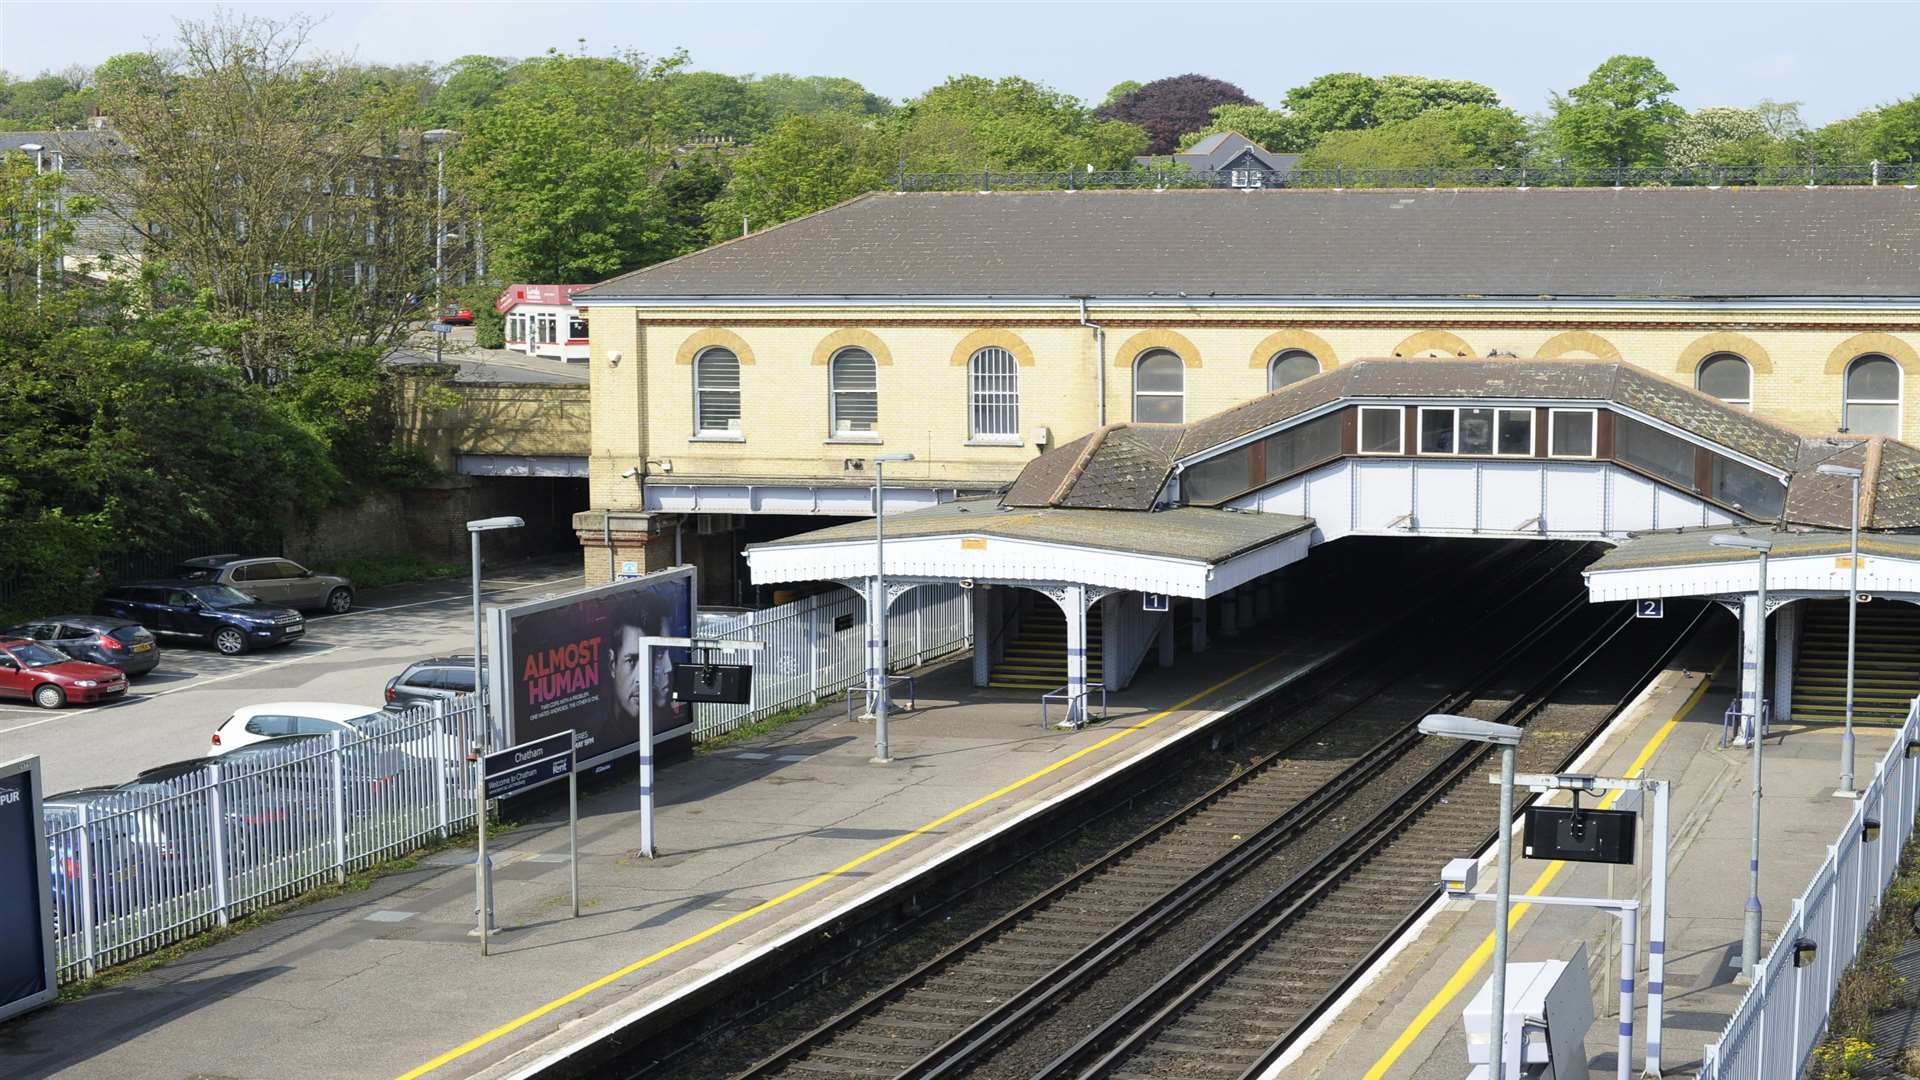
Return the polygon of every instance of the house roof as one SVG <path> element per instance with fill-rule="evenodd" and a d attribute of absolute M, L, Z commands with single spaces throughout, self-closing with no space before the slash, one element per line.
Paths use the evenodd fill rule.
<path fill-rule="evenodd" d="M 1193 507 L 1172 508 L 1146 514 L 1089 509 L 1047 508 L 1009 509 L 993 496 L 955 500 L 925 509 L 887 516 L 886 533 L 889 540 L 944 536 L 999 537 L 1213 563 L 1219 562 L 1313 527 L 1312 518 L 1284 514 L 1248 513 Z M 874 534 L 871 522 L 853 522 L 753 545 L 756 549 L 871 540 Z"/>
<path fill-rule="evenodd" d="M 1722 301 L 1754 298 L 1920 300 L 1920 192 L 1891 187 L 1796 189 L 1270 190 L 1255 196 L 1231 190 L 873 193 L 757 233 L 609 280 L 580 295 L 582 303 L 698 302 L 717 299 L 1106 298 L 1197 298 L 1668 299 Z"/>
<path fill-rule="evenodd" d="M 1920 529 L 1920 451 L 1883 437 L 1807 436 L 1619 361 L 1482 359 L 1393 359 L 1361 360 L 1251 399 L 1240 405 L 1186 424 L 1115 424 L 1032 459 L 1004 496 L 1007 505 L 1149 510 L 1171 474 L 1173 464 L 1343 399 L 1478 399 L 1612 403 L 1673 426 L 1789 474 L 1785 520 L 1802 526 L 1844 528 L 1849 524 L 1850 483 L 1816 472 L 1826 462 L 1863 466 L 1863 525 L 1875 529 Z"/>

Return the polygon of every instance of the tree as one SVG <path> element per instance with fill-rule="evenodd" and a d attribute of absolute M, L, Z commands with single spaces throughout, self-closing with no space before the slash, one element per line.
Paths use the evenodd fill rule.
<path fill-rule="evenodd" d="M 974 76 L 957 76 L 906 103 L 886 120 L 911 171 L 1042 170 L 1124 168 L 1144 147 L 1147 139 L 1140 129 L 1123 121 L 1099 120 L 1075 98 L 1022 78 L 1010 77 L 996 81 Z"/>
<path fill-rule="evenodd" d="M 1477 105 L 1458 105 L 1425 111 L 1410 118 L 1363 130 L 1330 132 L 1302 156 L 1302 168 L 1388 169 L 1516 167 L 1525 156 L 1526 121 L 1508 108 Z"/>
<path fill-rule="evenodd" d="M 791 116 L 732 162 L 732 174 L 721 194 L 706 206 L 707 238 L 716 242 L 740 236 L 744 229 L 760 229 L 831 206 L 854 196 L 883 187 L 894 165 L 894 142 L 867 121 L 849 113 L 830 111 Z"/>
<path fill-rule="evenodd" d="M 478 114 L 449 157 L 449 169 L 457 178 L 457 190 L 476 207 L 483 221 L 493 269 L 508 279 L 558 282 L 593 281 L 665 258 L 674 250 L 655 176 L 666 166 L 674 135 L 686 123 L 665 80 L 685 61 L 679 54 L 658 61 L 636 54 L 615 59 L 550 54 L 519 66 L 516 80 L 501 90 L 490 108 Z"/>
<path fill-rule="evenodd" d="M 733 76 L 712 72 L 676 72 L 665 79 L 668 89 L 676 96 L 679 109 L 684 118 L 682 136 L 724 136 L 742 142 L 750 142 L 769 128 L 774 120 L 766 99 L 747 81 Z"/>
<path fill-rule="evenodd" d="M 1257 105 L 1255 101 L 1235 84 L 1196 74 L 1187 74 L 1152 81 L 1127 92 L 1101 106 L 1095 113 L 1096 119 L 1132 123 L 1147 132 L 1146 154 L 1170 154 L 1178 146 L 1181 135 L 1205 127 L 1212 122 L 1212 110 L 1221 105 Z"/>
<path fill-rule="evenodd" d="M 1683 118 L 1675 126 L 1665 148 L 1667 160 L 1674 165 L 1758 165 L 1767 163 L 1777 142 L 1760 110 L 1728 107 L 1705 107 Z"/>
<path fill-rule="evenodd" d="M 60 285 L 62 256 L 73 237 L 72 215 L 88 209 L 82 197 L 63 197 L 64 174 L 37 170 L 33 156 L 17 150 L 0 154 L 0 296 L 32 298 L 46 289 L 49 281 L 56 290 Z"/>
<path fill-rule="evenodd" d="M 1216 107 L 1212 112 L 1213 120 L 1207 126 L 1182 136 L 1179 149 L 1185 150 L 1206 136 L 1231 131 L 1235 131 L 1270 151 L 1278 153 L 1294 152 L 1306 149 L 1311 140 L 1305 123 L 1298 117 L 1288 112 L 1270 109 L 1259 105 L 1228 104 Z"/>
<path fill-rule="evenodd" d="M 1886 162 L 1911 162 L 1920 156 L 1920 95 L 1877 110 L 1870 147 L 1874 159 Z"/>
<path fill-rule="evenodd" d="M 1110 106 L 1123 97 L 1140 89 L 1143 84 L 1137 80 L 1125 80 L 1110 87 L 1101 103 L 1102 107 Z"/>
<path fill-rule="evenodd" d="M 1656 166 L 1665 162 L 1664 146 L 1685 112 L 1670 99 L 1677 87 L 1646 57 L 1619 55 L 1610 58 L 1593 71 L 1585 83 L 1551 99 L 1556 142 L 1570 164 L 1584 168 Z"/>
<path fill-rule="evenodd" d="M 1377 78 L 1358 73 L 1329 73 L 1288 91 L 1285 101 L 1288 110 L 1304 127 L 1310 140 L 1332 131 L 1361 130 L 1415 118 L 1426 112 L 1463 105 L 1494 108 L 1501 106 L 1497 95 L 1489 86 L 1466 80 L 1435 79 L 1409 75 L 1389 75 Z"/>
<path fill-rule="evenodd" d="M 71 67 L 59 73 L 44 72 L 32 79 L 16 79 L 0 71 L 0 130 L 30 130 L 82 126 L 98 97 L 92 87 L 91 75 L 85 68 Z"/>
<path fill-rule="evenodd" d="M 1430 111 L 1464 105 L 1494 108 L 1502 106 L 1497 94 L 1491 87 L 1467 80 L 1436 79 L 1409 75 L 1389 75 L 1378 78 L 1379 94 L 1374 104 L 1374 114 L 1378 123 L 1387 124 L 1410 119 Z"/>
<path fill-rule="evenodd" d="M 463 129 L 473 116 L 490 107 L 496 97 L 513 78 L 514 63 L 503 58 L 479 54 L 472 54 L 456 59 L 438 71 L 439 82 L 421 118 L 425 127 Z"/>
<path fill-rule="evenodd" d="M 845 112 L 866 116 L 884 115 L 891 110 L 891 103 L 885 98 L 870 92 L 854 79 L 829 76 L 798 76 L 776 73 L 754 78 L 750 84 L 754 94 L 764 101 L 771 123 L 788 117 L 830 111 Z"/>

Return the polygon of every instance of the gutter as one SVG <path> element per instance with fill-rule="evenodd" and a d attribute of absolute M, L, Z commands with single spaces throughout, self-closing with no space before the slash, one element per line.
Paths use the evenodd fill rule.
<path fill-rule="evenodd" d="M 1106 343 L 1104 327 L 1088 319 L 1088 302 L 1091 297 L 1076 297 L 1079 307 L 1079 324 L 1093 330 L 1097 349 L 1097 363 L 1098 427 L 1105 427 L 1107 423 L 1106 360 Z"/>

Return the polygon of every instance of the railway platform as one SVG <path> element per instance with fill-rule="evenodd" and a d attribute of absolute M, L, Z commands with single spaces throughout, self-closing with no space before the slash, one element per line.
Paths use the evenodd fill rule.
<path fill-rule="evenodd" d="M 1361 614 L 1346 627 L 1330 619 L 1292 629 L 1280 618 L 1143 677 L 1112 705 L 1110 718 L 1073 732 L 1043 728 L 1032 694 L 974 689 L 966 660 L 919 673 L 917 709 L 894 713 L 889 731 L 895 764 L 872 766 L 872 728 L 835 703 L 763 736 L 704 753 L 661 770 L 656 859 L 639 856 L 636 786 L 618 780 L 583 786 L 580 833 L 581 919 L 569 918 L 565 807 L 510 826 L 494 843 L 498 933 L 491 958 L 478 955 L 470 848 L 447 849 L 350 892 L 324 899 L 0 1028 L 0 1075 L 12 1077 L 403 1077 L 504 1076 L 609 1024 L 675 996 L 760 950 L 815 929 L 841 910 L 942 859 L 949 859 L 1162 746 L 1203 735 L 1219 718 L 1354 641 Z"/>
<path fill-rule="evenodd" d="M 1627 776 L 1636 769 L 1673 782 L 1662 1075 L 1691 1076 L 1746 989 L 1737 978 L 1747 881 L 1751 763 L 1744 748 L 1719 748 L 1721 718 L 1735 689 L 1737 656 L 1728 656 L 1724 635 L 1702 634 L 1653 685 L 1577 771 L 1609 776 Z M 1419 932 L 1352 990 L 1311 1042 L 1279 1062 L 1267 1075 L 1304 1080 L 1454 1080 L 1468 1071 L 1461 1010 L 1487 979 L 1492 906 L 1464 901 L 1442 901 Z M 1768 948 L 1853 808 L 1852 801 L 1835 796 L 1841 733 L 1836 724 L 1778 724 L 1765 749 L 1762 868 L 1763 948 Z M 1588 1065 L 1594 1077 L 1615 1075 L 1617 1032 L 1617 924 L 1615 918 L 1583 909 L 1534 905 L 1523 910 L 1509 939 L 1512 962 L 1565 959 L 1585 940 L 1595 987 L 1595 1022 L 1587 1037 Z M 1615 867 L 1611 892 L 1607 866 L 1520 859 L 1516 842 L 1512 891 L 1517 911 L 1530 893 L 1589 896 L 1645 894 L 1640 865 Z M 1895 729 L 1865 725 L 1858 729 L 1857 766 L 1870 774 Z M 1644 954 L 1637 987 L 1634 1073 L 1641 1072 L 1646 1031 Z M 1461 853 L 1434 852 L 1435 875 L 1445 860 Z"/>

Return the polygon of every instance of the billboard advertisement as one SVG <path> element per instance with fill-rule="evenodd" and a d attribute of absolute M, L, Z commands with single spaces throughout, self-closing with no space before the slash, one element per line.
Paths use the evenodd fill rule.
<path fill-rule="evenodd" d="M 690 637 L 695 621 L 693 567 L 677 567 L 629 580 L 578 591 L 556 598 L 489 610 L 490 654 L 505 661 L 492 664 L 490 680 L 497 718 L 508 746 L 574 729 L 580 766 L 584 769 L 636 748 L 642 694 L 652 694 L 656 743 L 690 735 L 694 721 L 689 703 L 672 701 L 670 678 L 673 664 L 687 660 L 687 649 L 655 649 L 651 668 L 643 662 L 640 638 L 653 636 Z"/>
<path fill-rule="evenodd" d="M 52 935 L 52 889 L 48 851 L 42 821 L 39 758 L 31 757 L 0 764 L 0 1020 L 51 1002 L 57 994 Z"/>

